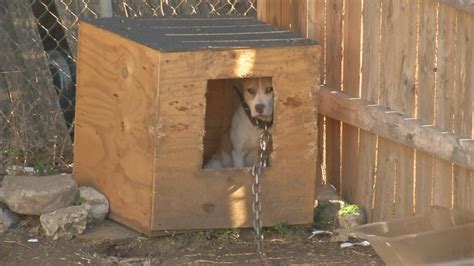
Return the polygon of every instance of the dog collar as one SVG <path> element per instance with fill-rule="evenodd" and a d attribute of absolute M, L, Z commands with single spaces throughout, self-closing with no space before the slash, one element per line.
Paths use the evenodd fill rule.
<path fill-rule="evenodd" d="M 238 95 L 242 106 L 249 120 L 252 124 L 252 125 L 257 126 L 262 129 L 265 129 L 271 127 L 273 123 L 273 117 L 271 121 L 267 121 L 252 117 L 250 108 L 246 102 L 245 101 L 242 93 L 235 87 L 234 88 L 234 89 Z"/>

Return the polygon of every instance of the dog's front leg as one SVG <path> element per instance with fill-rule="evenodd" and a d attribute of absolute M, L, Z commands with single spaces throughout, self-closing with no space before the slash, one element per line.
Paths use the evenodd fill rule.
<path fill-rule="evenodd" d="M 233 150 L 232 152 L 232 156 L 233 164 L 234 168 L 240 168 L 244 167 L 245 154 L 246 153 L 241 150 Z"/>

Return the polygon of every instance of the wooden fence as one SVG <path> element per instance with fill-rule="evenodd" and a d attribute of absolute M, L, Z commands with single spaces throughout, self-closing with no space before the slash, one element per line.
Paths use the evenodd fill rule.
<path fill-rule="evenodd" d="M 319 130 L 319 164 L 318 184 L 331 183 L 338 189 L 346 200 L 364 206 L 371 222 L 412 215 L 433 204 L 457 208 L 474 210 L 474 142 L 473 138 L 474 42 L 474 17 L 472 6 L 463 5 L 463 1 L 407 0 L 258 0 L 257 11 L 259 19 L 299 33 L 319 41 L 324 49 L 322 61 L 324 72 L 321 79 Z"/>

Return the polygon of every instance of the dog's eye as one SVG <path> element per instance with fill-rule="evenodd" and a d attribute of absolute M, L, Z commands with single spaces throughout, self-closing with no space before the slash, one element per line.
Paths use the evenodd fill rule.
<path fill-rule="evenodd" d="M 252 88 L 248 88 L 247 91 L 251 94 L 255 94 L 255 90 Z"/>
<path fill-rule="evenodd" d="M 273 87 L 267 87 L 265 91 L 266 94 L 268 94 L 272 92 L 273 92 Z"/>

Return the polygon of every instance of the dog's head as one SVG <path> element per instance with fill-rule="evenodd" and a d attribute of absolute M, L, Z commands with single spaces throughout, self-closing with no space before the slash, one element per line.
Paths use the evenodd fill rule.
<path fill-rule="evenodd" d="M 271 121 L 273 117 L 274 91 L 273 90 L 272 79 L 268 77 L 264 77 L 260 78 L 248 78 L 241 81 L 242 92 L 246 103 L 249 107 L 251 112 L 251 116 L 258 119 L 266 121 Z"/>

